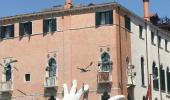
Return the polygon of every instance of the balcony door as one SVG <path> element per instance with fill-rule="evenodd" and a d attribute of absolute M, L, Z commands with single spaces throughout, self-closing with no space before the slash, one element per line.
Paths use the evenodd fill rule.
<path fill-rule="evenodd" d="M 50 58 L 48 62 L 49 68 L 49 77 L 57 76 L 56 75 L 56 66 L 57 68 L 56 64 L 56 60 L 54 58 Z"/>
<path fill-rule="evenodd" d="M 109 72 L 111 70 L 110 61 L 110 56 L 107 52 L 103 52 L 105 53 L 102 53 L 101 58 L 102 63 L 101 70 L 103 72 Z"/>
<path fill-rule="evenodd" d="M 12 77 L 12 71 L 11 66 L 12 65 L 8 64 L 5 69 L 6 82 L 7 81 L 11 81 Z"/>

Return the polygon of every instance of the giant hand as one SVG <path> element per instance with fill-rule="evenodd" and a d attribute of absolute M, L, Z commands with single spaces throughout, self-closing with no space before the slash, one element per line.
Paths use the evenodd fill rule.
<path fill-rule="evenodd" d="M 77 81 L 75 80 L 71 83 L 73 83 L 72 87 L 69 93 L 68 90 L 68 89 L 66 84 L 63 84 L 64 92 L 64 96 L 63 100 L 80 100 L 81 95 L 86 92 L 88 91 L 89 87 L 88 85 L 84 85 L 78 92 L 76 92 L 77 86 Z M 58 100 L 59 100 L 59 99 L 58 98 Z"/>

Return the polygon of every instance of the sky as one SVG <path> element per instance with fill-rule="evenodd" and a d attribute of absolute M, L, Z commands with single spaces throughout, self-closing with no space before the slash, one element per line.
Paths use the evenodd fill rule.
<path fill-rule="evenodd" d="M 56 5 L 63 5 L 65 1 L 66 0 L 1 0 L 0 7 L 0 17 L 11 16 L 22 14 L 23 14 L 40 11 L 47 8 L 50 8 Z M 125 7 L 136 13 L 137 15 L 142 16 L 143 16 L 143 0 L 73 0 L 74 4 L 81 4 L 98 3 L 104 3 L 111 2 L 115 1 L 119 3 Z M 167 16 L 170 18 L 170 0 L 150 0 L 150 13 L 152 14 L 157 12 L 160 17 Z"/>

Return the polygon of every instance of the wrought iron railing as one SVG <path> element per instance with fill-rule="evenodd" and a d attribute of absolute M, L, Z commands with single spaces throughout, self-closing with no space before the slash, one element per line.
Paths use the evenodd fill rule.
<path fill-rule="evenodd" d="M 112 81 L 112 73 L 108 71 L 108 72 L 103 71 L 99 71 L 98 73 L 98 77 L 97 75 L 98 79 L 97 77 L 98 83 L 111 83 Z"/>

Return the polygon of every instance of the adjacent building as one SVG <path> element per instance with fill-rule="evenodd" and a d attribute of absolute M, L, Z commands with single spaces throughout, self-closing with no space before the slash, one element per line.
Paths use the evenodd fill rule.
<path fill-rule="evenodd" d="M 128 100 L 137 100 L 142 99 L 144 100 L 151 80 L 152 92 L 152 100 L 165 100 L 169 99 L 170 86 L 170 73 L 169 69 L 170 63 L 168 60 L 170 56 L 170 43 L 169 45 L 170 38 L 170 34 L 147 21 L 115 2 L 100 4 L 91 4 L 84 6 L 74 6 L 71 0 L 67 0 L 64 7 L 60 6 L 34 13 L 20 15 L 9 17 L 0 18 L 0 38 L 1 36 L 0 46 L 0 100 L 55 100 L 55 98 L 63 98 L 63 91 L 62 84 L 66 83 L 70 89 L 72 80 L 77 80 L 79 88 L 86 84 L 90 86 L 89 90 L 86 94 L 82 96 L 82 100 L 107 100 L 109 97 L 121 94 L 125 95 Z"/>

